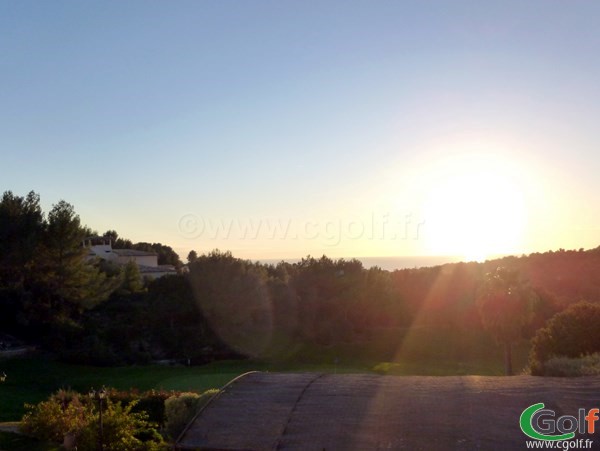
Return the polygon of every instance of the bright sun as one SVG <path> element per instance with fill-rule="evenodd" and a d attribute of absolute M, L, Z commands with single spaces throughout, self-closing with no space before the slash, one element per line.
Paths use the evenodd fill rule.
<path fill-rule="evenodd" d="M 507 163 L 492 157 L 472 156 L 462 156 L 444 162 L 433 174 L 424 206 L 425 221 L 424 236 L 431 254 L 459 256 L 468 261 L 482 261 L 495 255 L 516 252 L 521 248 L 526 218 L 526 211 L 523 190 L 516 174 Z"/>

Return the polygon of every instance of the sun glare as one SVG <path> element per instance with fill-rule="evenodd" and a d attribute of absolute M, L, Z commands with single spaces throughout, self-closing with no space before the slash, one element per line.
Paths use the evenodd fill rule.
<path fill-rule="evenodd" d="M 424 206 L 425 222 L 424 237 L 432 254 L 459 256 L 467 261 L 482 261 L 495 255 L 517 252 L 522 244 L 522 240 L 526 219 L 526 213 L 524 197 L 520 182 L 508 164 L 493 158 L 473 157 L 462 157 L 446 161 L 442 169 L 435 171 Z"/>

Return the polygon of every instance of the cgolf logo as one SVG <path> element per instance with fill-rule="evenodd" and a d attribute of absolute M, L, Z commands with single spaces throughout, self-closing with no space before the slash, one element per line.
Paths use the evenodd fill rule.
<path fill-rule="evenodd" d="M 577 417 L 570 415 L 564 415 L 555 419 L 556 415 L 554 411 L 550 409 L 545 409 L 544 403 L 538 403 L 530 406 L 523 411 L 520 417 L 520 427 L 524 434 L 533 439 L 548 441 L 559 441 L 570 440 L 574 438 L 576 432 L 583 434 L 594 434 L 596 423 L 599 419 L 600 408 L 593 408 L 586 412 L 586 409 L 579 409 Z"/>

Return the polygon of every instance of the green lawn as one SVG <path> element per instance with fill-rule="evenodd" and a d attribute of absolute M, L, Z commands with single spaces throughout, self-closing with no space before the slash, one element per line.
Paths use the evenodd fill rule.
<path fill-rule="evenodd" d="M 0 372 L 4 371 L 7 375 L 6 381 L 0 384 L 0 421 L 11 421 L 20 420 L 24 412 L 24 403 L 36 403 L 47 398 L 52 393 L 61 388 L 69 388 L 85 393 L 92 387 L 106 386 L 121 389 L 137 388 L 142 391 L 154 388 L 159 389 L 201 392 L 211 388 L 219 388 L 238 375 L 252 370 L 269 371 L 306 371 L 338 373 L 359 372 L 377 372 L 383 374 L 408 375 L 463 375 L 467 374 L 490 375 L 503 375 L 501 349 L 494 350 L 485 358 L 456 360 L 435 358 L 420 360 L 405 359 L 397 363 L 361 362 L 343 358 L 335 365 L 325 350 L 312 349 L 314 355 L 321 355 L 325 363 L 305 364 L 289 362 L 273 363 L 255 362 L 248 360 L 214 362 L 203 366 L 191 367 L 159 366 L 155 365 L 108 368 L 65 364 L 42 358 L 17 358 L 0 361 Z M 514 363 L 515 372 L 520 372 L 526 362 L 528 346 L 522 346 L 515 348 Z"/>
<path fill-rule="evenodd" d="M 21 358 L 0 361 L 0 371 L 6 372 L 7 378 L 5 382 L 0 384 L 0 421 L 8 421 L 19 420 L 24 412 L 24 403 L 36 403 L 47 398 L 49 394 L 61 388 L 69 388 L 86 393 L 92 387 L 106 386 L 121 389 L 136 388 L 140 390 L 161 389 L 187 391 L 202 391 L 212 388 L 219 388 L 238 375 L 252 370 L 271 371 L 288 371 L 353 372 L 368 371 L 368 366 L 359 367 L 351 366 L 338 367 L 334 365 L 292 365 L 288 363 L 274 364 L 246 361 L 224 361 L 196 367 L 177 367 L 153 365 L 109 368 L 65 364 L 42 358 Z"/>
<path fill-rule="evenodd" d="M 110 368 L 104 368 L 65 364 L 42 358 L 26 358 L 0 361 L 0 371 L 4 371 L 7 375 L 6 381 L 0 385 L 0 421 L 18 420 L 23 415 L 23 403 L 36 403 L 47 398 L 49 394 L 61 388 L 70 388 L 85 393 L 92 387 L 99 387 L 103 385 L 120 389 L 136 388 L 142 390 L 157 388 L 202 391 L 207 389 L 220 387 L 238 374 L 255 369 L 256 365 L 245 362 L 223 362 L 217 365 L 198 367 L 139 366 Z"/>

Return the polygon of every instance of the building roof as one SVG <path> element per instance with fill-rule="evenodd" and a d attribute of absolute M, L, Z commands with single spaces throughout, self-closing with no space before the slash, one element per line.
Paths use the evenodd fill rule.
<path fill-rule="evenodd" d="M 132 249 L 112 249 L 113 252 L 119 256 L 128 257 L 154 256 L 157 256 L 157 254 L 153 252 L 149 252 L 136 250 Z"/>
<path fill-rule="evenodd" d="M 173 274 L 177 273 L 177 272 L 174 266 L 170 265 L 159 265 L 155 267 L 152 266 L 138 265 L 139 270 L 141 274 L 156 273 L 173 273 Z"/>

